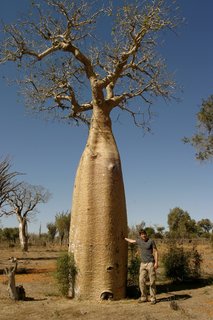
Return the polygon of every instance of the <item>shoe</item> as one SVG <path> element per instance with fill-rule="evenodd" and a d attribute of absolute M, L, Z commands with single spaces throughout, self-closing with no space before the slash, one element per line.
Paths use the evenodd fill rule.
<path fill-rule="evenodd" d="M 150 303 L 151 305 L 155 305 L 157 301 L 156 300 L 152 300 Z"/>
<path fill-rule="evenodd" d="M 145 298 L 139 298 L 138 301 L 138 303 L 143 303 L 147 302 L 147 299 Z"/>

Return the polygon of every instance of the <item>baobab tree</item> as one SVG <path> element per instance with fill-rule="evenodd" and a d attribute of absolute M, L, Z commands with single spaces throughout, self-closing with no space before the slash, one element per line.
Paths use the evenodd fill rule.
<path fill-rule="evenodd" d="M 22 181 L 15 190 L 11 191 L 10 196 L 7 200 L 7 205 L 1 211 L 1 215 L 9 216 L 10 215 L 16 215 L 17 219 L 19 223 L 19 238 L 22 251 L 28 251 L 28 236 L 27 227 L 28 223 L 36 213 L 38 204 L 45 203 L 48 201 L 50 195 L 48 191 L 44 187 L 40 186 L 31 185 Z"/>
<path fill-rule="evenodd" d="M 103 1 L 38 0 L 33 2 L 33 11 L 27 18 L 4 27 L 5 39 L 1 44 L 1 63 L 11 61 L 16 63 L 21 71 L 23 89 L 22 91 L 26 99 L 26 105 L 36 112 L 44 112 L 48 115 L 68 122 L 85 123 L 89 125 L 88 139 L 77 170 L 73 193 L 69 247 L 69 251 L 73 253 L 77 271 L 74 288 L 74 295 L 82 299 L 97 299 L 101 297 L 119 299 L 125 297 L 127 265 L 127 246 L 123 238 L 127 235 L 127 222 L 126 205 L 120 157 L 112 130 L 111 119 L 112 112 L 115 108 L 130 115 L 136 125 L 148 129 L 147 121 L 151 115 L 150 107 L 156 97 L 171 98 L 174 87 L 174 82 L 167 71 L 164 60 L 156 53 L 162 31 L 176 27 L 178 21 L 173 2 L 164 0 L 142 1 Z M 135 99 L 135 104 L 130 102 Z"/>

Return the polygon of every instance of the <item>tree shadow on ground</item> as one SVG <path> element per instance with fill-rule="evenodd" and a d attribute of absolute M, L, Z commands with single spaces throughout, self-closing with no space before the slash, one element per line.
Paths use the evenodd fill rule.
<path fill-rule="evenodd" d="M 54 256 L 48 257 L 48 256 L 46 257 L 23 257 L 18 259 L 19 261 L 23 261 L 21 260 L 25 261 L 30 260 L 34 261 L 39 260 L 55 260 L 59 257 L 58 256 Z"/>
<path fill-rule="evenodd" d="M 157 291 L 160 293 L 164 293 L 172 291 L 180 291 L 185 290 L 196 289 L 204 287 L 213 284 L 213 277 L 207 277 L 209 278 L 192 279 L 187 281 L 179 282 L 174 282 L 159 284 L 157 284 Z"/>
<path fill-rule="evenodd" d="M 168 293 L 176 291 L 188 290 L 201 288 L 206 286 L 213 285 L 213 277 L 209 277 L 201 279 L 197 279 L 181 282 L 175 282 L 157 283 L 157 294 Z M 131 285 L 127 286 L 127 298 L 131 298 L 136 299 L 140 297 L 140 291 L 138 285 Z M 180 295 L 182 299 L 186 298 L 190 298 L 190 296 L 186 295 Z M 179 295 L 175 294 L 175 300 Z M 168 298 L 164 298 L 167 299 L 168 302 Z"/>
<path fill-rule="evenodd" d="M 27 261 L 36 261 L 45 260 L 43 261 L 49 260 L 47 261 L 51 260 L 56 261 L 58 257 L 56 256 L 52 257 L 23 257 L 18 259 L 18 262 Z M 36 268 L 30 268 L 22 267 L 18 266 L 16 273 L 17 274 L 24 274 L 33 273 L 35 269 Z M 0 275 L 3 274 L 4 274 L 5 267 L 1 268 L 0 269 Z"/>
<path fill-rule="evenodd" d="M 184 300 L 191 298 L 193 296 L 186 294 L 173 294 L 169 295 L 167 297 L 159 298 L 158 297 L 157 302 L 166 302 L 171 301 L 169 302 L 173 301 Z"/>
<path fill-rule="evenodd" d="M 29 297 L 24 297 L 26 298 L 22 301 L 36 301 L 34 302 L 39 301 L 43 301 L 47 300 L 47 298 L 35 299 L 37 298 Z"/>

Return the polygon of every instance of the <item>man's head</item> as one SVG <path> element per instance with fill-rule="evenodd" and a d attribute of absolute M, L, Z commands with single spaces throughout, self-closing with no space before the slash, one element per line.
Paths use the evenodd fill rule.
<path fill-rule="evenodd" d="M 139 234 L 142 240 L 147 241 L 148 240 L 148 236 L 145 230 L 144 229 L 140 229 Z"/>

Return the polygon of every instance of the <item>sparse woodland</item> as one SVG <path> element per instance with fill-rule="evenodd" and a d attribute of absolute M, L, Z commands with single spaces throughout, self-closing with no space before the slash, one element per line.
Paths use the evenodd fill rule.
<path fill-rule="evenodd" d="M 126 274 L 131 262 L 135 259 L 136 253 L 127 247 L 124 238 L 128 233 L 126 206 L 121 160 L 114 136 L 111 119 L 113 110 L 128 114 L 135 125 L 149 132 L 152 115 L 152 105 L 160 98 L 167 100 L 173 98 L 176 85 L 157 49 L 163 32 L 176 28 L 180 22 L 174 2 L 162 0 L 140 2 L 136 0 L 130 3 L 123 2 L 121 6 L 113 6 L 113 2 L 107 1 L 102 5 L 99 1 L 89 2 L 82 0 L 80 6 L 78 1 L 40 0 L 32 2 L 32 13 L 14 24 L 3 25 L 4 38 L 0 45 L 0 63 L 13 62 L 21 76 L 18 82 L 28 108 L 37 113 L 42 113 L 55 119 L 72 123 L 88 125 L 89 130 L 88 139 L 77 170 L 73 194 L 70 228 L 61 230 L 57 221 L 48 227 L 48 233 L 34 237 L 35 241 L 40 240 L 47 249 L 60 239 L 60 247 L 69 234 L 69 252 L 73 255 L 77 270 L 75 281 L 73 285 L 73 297 L 98 301 L 102 295 L 109 291 L 116 300 L 126 299 Z M 10 189 L 3 183 L 1 190 L 1 215 L 16 214 L 20 224 L 19 235 L 23 251 L 27 251 L 29 242 L 33 240 L 33 235 L 26 235 L 27 214 L 33 211 L 37 203 L 45 203 L 49 196 L 45 189 L 40 190 L 39 195 L 28 186 L 27 191 L 31 191 L 31 198 L 24 189 L 10 184 L 17 173 L 7 175 L 7 171 L 10 167 L 0 167 L 3 178 L 5 172 Z M 147 226 L 147 232 L 161 241 L 177 240 L 206 238 L 208 242 L 212 241 L 212 222 L 206 219 L 197 222 L 190 218 L 189 213 L 178 207 L 171 210 L 168 216 L 169 232 L 160 227 Z M 16 237 L 2 229 L 0 234 L 2 243 L 10 242 L 10 251 L 16 250 Z M 29 257 L 22 254 L 17 258 L 25 265 L 26 260 L 30 265 L 35 257 L 29 253 Z M 103 19 L 107 26 L 107 35 L 98 35 L 98 27 Z M 130 227 L 129 232 L 136 236 L 138 226 Z M 83 311 L 75 313 L 79 316 L 91 314 L 91 310 Z M 52 315 L 59 317 L 64 312 L 56 310 Z M 48 265 L 44 254 L 42 258 L 47 266 L 45 270 L 52 270 Z M 183 320 L 188 317 L 188 313 L 181 312 Z M 150 319 L 149 313 L 144 315 L 144 319 Z M 24 200 L 29 200 L 27 204 L 21 199 L 24 193 Z M 194 144 L 194 140 L 185 140 Z M 39 286 L 38 299 L 41 295 Z M 169 319 L 170 312 L 165 313 Z M 156 314 L 151 318 L 158 319 Z"/>

